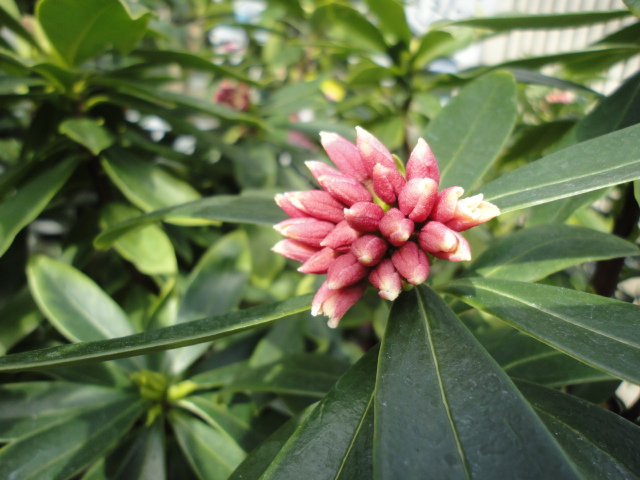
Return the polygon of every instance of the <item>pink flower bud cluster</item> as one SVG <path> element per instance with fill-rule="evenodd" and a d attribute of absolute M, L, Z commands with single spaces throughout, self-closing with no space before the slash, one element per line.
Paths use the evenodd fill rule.
<path fill-rule="evenodd" d="M 471 259 L 469 244 L 460 232 L 487 221 L 501 213 L 497 206 L 483 200 L 482 194 L 462 199 L 464 191 L 461 187 L 451 187 L 438 191 L 440 176 L 438 164 L 428 144 L 421 138 L 407 161 L 405 174 L 400 171 L 393 156 L 381 142 L 364 129 L 357 127 L 356 145 L 334 133 L 321 133 L 321 143 L 337 169 L 319 161 L 308 161 L 307 166 L 323 190 L 289 192 L 276 195 L 276 202 L 290 218 L 273 227 L 286 238 L 275 245 L 272 250 L 288 258 L 301 262 L 300 273 L 327 274 L 326 280 L 316 294 L 312 304 L 312 314 L 326 314 L 329 318 L 329 327 L 335 327 L 346 312 L 363 294 L 368 280 L 378 291 L 380 297 L 389 300 L 397 298 L 405 284 L 419 285 L 427 279 L 430 269 L 429 256 L 456 262 Z"/>

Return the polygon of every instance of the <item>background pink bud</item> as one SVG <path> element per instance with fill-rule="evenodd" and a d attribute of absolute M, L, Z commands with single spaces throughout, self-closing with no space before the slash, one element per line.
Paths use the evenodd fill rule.
<path fill-rule="evenodd" d="M 365 233 L 368 232 L 374 232 L 378 230 L 378 226 L 380 221 L 384 215 L 384 210 L 377 204 L 370 202 L 359 202 L 352 205 L 351 208 L 344 210 L 344 217 L 351 227 L 357 231 Z"/>
<path fill-rule="evenodd" d="M 377 265 L 382 259 L 386 253 L 387 249 L 387 242 L 381 238 L 375 235 L 364 235 L 355 241 L 352 246 L 351 251 L 360 263 L 369 267 Z"/>
<path fill-rule="evenodd" d="M 406 168 L 407 180 L 411 180 L 415 178 L 429 178 L 433 180 L 438 184 L 440 180 L 440 173 L 437 161 L 432 151 L 427 142 L 420 138 L 413 150 L 407 162 Z"/>
<path fill-rule="evenodd" d="M 399 210 L 411 220 L 415 222 L 424 222 L 430 214 L 436 199 L 438 186 L 436 182 L 429 178 L 415 178 L 407 182 L 407 183 L 398 198 Z"/>
<path fill-rule="evenodd" d="M 399 273 L 410 283 L 414 285 L 418 285 L 424 282 L 428 277 L 430 269 L 428 260 L 425 253 L 412 241 L 407 242 L 394 252 L 391 258 L 394 266 Z"/>
<path fill-rule="evenodd" d="M 433 221 L 428 221 L 423 227 L 419 235 L 419 242 L 423 251 L 432 253 L 443 252 L 451 252 L 457 249 L 459 241 L 458 236 L 454 231 L 439 222 Z"/>
<path fill-rule="evenodd" d="M 323 239 L 333 230 L 334 226 L 332 223 L 311 218 L 307 217 L 303 218 L 293 218 L 286 220 L 274 225 L 274 229 L 284 236 L 307 244 L 313 247 L 320 247 Z"/>
<path fill-rule="evenodd" d="M 365 283 L 363 282 L 347 287 L 339 289 L 329 289 L 325 281 L 316 294 L 312 302 L 312 315 L 316 316 L 321 313 L 329 317 L 328 325 L 331 329 L 337 327 L 339 321 L 350 308 L 360 299 L 364 292 L 366 287 Z"/>
<path fill-rule="evenodd" d="M 289 217 L 294 218 L 298 218 L 308 216 L 306 213 L 300 210 L 294 206 L 288 198 L 288 194 L 278 194 L 274 197 L 277 204 Z"/>
<path fill-rule="evenodd" d="M 459 198 L 463 195 L 464 191 L 463 187 L 453 186 L 445 189 L 439 192 L 432 210 L 431 215 L 432 219 L 442 223 L 445 223 L 449 221 L 453 218 Z"/>
<path fill-rule="evenodd" d="M 378 139 L 368 132 L 360 127 L 356 127 L 356 144 L 365 168 L 369 176 L 372 177 L 375 165 L 380 164 L 392 169 L 396 169 L 395 161 L 392 155 L 389 151 Z"/>
<path fill-rule="evenodd" d="M 396 299 L 402 290 L 402 278 L 393 265 L 392 259 L 386 259 L 379 263 L 370 274 L 368 278 L 372 285 L 379 290 L 379 296 L 384 299 L 392 301 Z"/>
<path fill-rule="evenodd" d="M 336 175 L 321 175 L 318 180 L 323 189 L 329 193 L 335 198 L 346 205 L 350 206 L 358 202 L 369 202 L 373 199 L 370 192 L 356 180 L 352 177 L 340 174 Z"/>
<path fill-rule="evenodd" d="M 393 246 L 400 246 L 406 242 L 411 236 L 414 230 L 414 222 L 405 217 L 403 213 L 398 208 L 392 208 L 386 212 L 379 224 L 379 230 L 389 241 Z"/>
<path fill-rule="evenodd" d="M 272 248 L 272 251 L 290 259 L 301 262 L 305 262 L 319 251 L 318 247 L 313 247 L 297 240 L 287 239 L 283 239 L 275 244 Z"/>
<path fill-rule="evenodd" d="M 306 260 L 302 266 L 298 268 L 298 271 L 302 273 L 313 274 L 325 274 L 334 260 L 338 257 L 339 253 L 331 248 L 325 247 Z"/>
<path fill-rule="evenodd" d="M 336 225 L 333 229 L 324 239 L 321 243 L 321 246 L 330 247 L 334 249 L 339 249 L 345 246 L 349 248 L 356 239 L 360 237 L 361 233 L 351 228 L 346 220 L 343 220 Z"/>
<path fill-rule="evenodd" d="M 450 252 L 441 252 L 433 253 L 434 256 L 440 259 L 448 260 L 453 262 L 466 261 L 471 260 L 471 252 L 470 247 L 466 239 L 461 235 L 457 232 L 454 232 L 458 239 L 458 245 L 456 249 Z"/>
<path fill-rule="evenodd" d="M 387 204 L 391 204 L 395 202 L 397 197 L 404 187 L 406 182 L 403 176 L 398 171 L 396 167 L 392 168 L 387 167 L 381 164 L 376 164 L 373 171 L 373 188 L 376 194 L 381 199 Z"/>
<path fill-rule="evenodd" d="M 337 289 L 352 285 L 358 282 L 368 274 L 369 270 L 368 268 L 359 263 L 355 256 L 351 253 L 346 253 L 335 259 L 329 268 L 327 274 L 327 286 L 332 289 Z"/>
<path fill-rule="evenodd" d="M 337 223 L 343 219 L 343 212 L 344 206 L 327 192 L 316 190 L 310 190 L 310 191 L 290 192 L 287 195 L 288 200 L 297 208 L 305 213 L 309 216 L 319 219 Z"/>
<path fill-rule="evenodd" d="M 321 142 L 327 154 L 332 161 L 339 169 L 342 173 L 352 176 L 362 183 L 369 178 L 368 174 L 360 156 L 358 148 L 353 144 L 336 133 L 320 132 Z"/>

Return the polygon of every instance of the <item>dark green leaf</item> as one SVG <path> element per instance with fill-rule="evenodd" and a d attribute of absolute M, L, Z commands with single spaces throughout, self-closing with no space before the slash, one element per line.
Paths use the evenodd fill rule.
<path fill-rule="evenodd" d="M 503 72 L 496 72 L 483 77 L 466 86 L 429 124 L 424 134 L 440 165 L 442 187 L 460 186 L 467 190 L 476 185 L 491 165 L 506 142 L 515 123 L 517 111 L 515 82 L 511 74 Z"/>
<path fill-rule="evenodd" d="M 528 404 L 508 378 L 459 321 L 438 295 L 427 287 L 420 287 L 401 295 L 392 308 L 381 348 L 376 389 L 374 458 L 379 479 L 415 478 L 481 478 L 489 473 L 492 478 L 510 478 L 517 471 L 519 478 L 578 478 L 572 465 Z"/>
<path fill-rule="evenodd" d="M 57 192 L 63 186 L 77 165 L 77 158 L 70 158 L 49 169 L 31 177 L 29 181 L 22 185 L 17 192 L 0 203 L 0 257 L 8 249 L 18 232 L 36 218 L 45 208 Z"/>
<path fill-rule="evenodd" d="M 485 199 L 498 205 L 503 212 L 515 210 L 625 182 L 640 178 L 640 126 L 636 125 L 570 147 L 551 154 L 541 159 L 508 173 L 484 186 L 482 190 L 485 195 Z"/>
<path fill-rule="evenodd" d="M 526 382 L 517 382 L 517 386 L 527 398 L 550 430 L 585 478 L 636 479 L 640 477 L 640 458 L 637 447 L 640 441 L 640 427 L 598 406 L 575 397 Z"/>
<path fill-rule="evenodd" d="M 637 367 L 640 361 L 640 306 L 582 292 L 549 286 L 504 280 L 475 278 L 454 281 L 443 287 L 443 291 L 459 298 L 469 304 L 496 316 L 512 326 L 591 366 L 635 383 L 640 383 L 640 374 Z"/>
<path fill-rule="evenodd" d="M 267 325 L 280 318 L 309 309 L 312 295 L 305 295 L 280 302 L 252 308 L 125 337 L 95 342 L 88 342 L 49 348 L 0 357 L 0 372 L 40 369 L 79 364 L 134 356 L 162 350 L 211 341 L 242 331 Z"/>
<path fill-rule="evenodd" d="M 47 478 L 64 479 L 69 478 L 99 458 L 123 436 L 142 412 L 144 407 L 143 403 L 129 399 L 111 402 L 108 405 L 82 411 L 72 417 L 61 417 L 51 424 L 11 443 L 0 451 L 0 478 L 19 478 L 23 480 L 38 480 Z"/>
<path fill-rule="evenodd" d="M 61 123 L 58 128 L 59 132 L 65 135 L 75 142 L 80 144 L 87 148 L 93 155 L 98 155 L 99 153 L 113 144 L 114 140 L 110 133 L 98 122 L 92 119 L 84 118 L 68 119 Z"/>
<path fill-rule="evenodd" d="M 525 281 L 537 281 L 551 274 L 576 264 L 604 259 L 640 255 L 640 250 L 633 244 L 612 235 L 581 227 L 556 224 L 540 226 L 521 230 L 493 241 L 490 247 L 471 263 L 468 275 L 480 275 L 486 277 Z"/>
<path fill-rule="evenodd" d="M 260 197 L 240 196 L 215 196 L 181 205 L 162 209 L 128 220 L 108 229 L 98 236 L 94 241 L 97 248 L 108 248 L 120 236 L 143 225 L 162 220 L 178 222 L 191 219 L 195 221 L 199 220 L 203 222 L 220 221 L 225 221 L 237 223 L 253 223 L 271 225 L 283 220 L 287 217 L 273 200 Z"/>

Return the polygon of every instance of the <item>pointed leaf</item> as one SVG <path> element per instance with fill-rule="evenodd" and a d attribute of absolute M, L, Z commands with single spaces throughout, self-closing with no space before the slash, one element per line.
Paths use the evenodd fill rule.
<path fill-rule="evenodd" d="M 467 190 L 476 185 L 489 168 L 508 139 L 516 120 L 516 91 L 514 78 L 511 74 L 503 72 L 495 72 L 482 77 L 465 87 L 429 124 L 425 133 L 425 139 L 432 149 L 438 161 L 441 174 L 441 187 L 460 186 Z"/>
<path fill-rule="evenodd" d="M 482 187 L 485 199 L 498 205 L 503 212 L 511 211 L 633 180 L 640 178 L 640 125 L 635 125 L 564 149 L 508 173 Z"/>
<path fill-rule="evenodd" d="M 427 287 L 419 287 L 402 295 L 393 305 L 381 347 L 375 398 L 375 412 L 376 420 L 374 454 L 377 476 L 381 479 L 414 478 L 482 478 L 489 475 L 493 478 L 511 478 L 516 471 L 520 478 L 578 478 L 572 465 L 517 389 L 459 321 L 438 295 Z"/>
<path fill-rule="evenodd" d="M 640 0 L 623 0 L 625 4 L 633 14 L 639 17 L 640 17 Z"/>
<path fill-rule="evenodd" d="M 544 225 L 518 231 L 510 235 L 499 238 L 471 264 L 468 276 L 480 275 L 485 277 L 534 282 L 567 267 L 581 263 L 612 258 L 640 255 L 638 247 L 631 243 L 609 234 L 582 227 L 563 225 Z"/>
<path fill-rule="evenodd" d="M 367 0 L 367 4 L 373 14 L 377 17 L 381 32 L 387 34 L 391 34 L 395 43 L 401 41 L 408 47 L 411 41 L 412 35 L 411 31 L 408 26 L 403 3 L 398 0 Z"/>
<path fill-rule="evenodd" d="M 336 3 L 330 3 L 315 9 L 312 16 L 311 23 L 318 31 L 339 43 L 350 47 L 372 51 L 386 52 L 386 46 L 381 34 L 376 27 L 369 22 L 363 15 L 356 10 L 350 7 Z"/>
<path fill-rule="evenodd" d="M 68 119 L 61 123 L 58 128 L 59 132 L 65 135 L 75 142 L 80 144 L 87 148 L 93 155 L 97 155 L 103 150 L 109 147 L 113 144 L 114 140 L 110 133 L 99 123 L 92 119 L 86 118 L 79 118 L 77 119 Z"/>
<path fill-rule="evenodd" d="M 493 279 L 476 278 L 449 282 L 442 290 L 477 308 L 489 312 L 514 327 L 591 366 L 635 383 L 640 383 L 640 374 L 637 367 L 640 362 L 640 306 L 578 291 L 543 285 Z"/>
<path fill-rule="evenodd" d="M 265 326 L 280 318 L 307 310 L 310 306 L 312 295 L 305 295 L 283 301 L 164 328 L 121 338 L 54 347 L 0 357 L 0 372 L 29 370 L 72 365 L 134 356 L 152 352 L 210 341 L 249 329 Z"/>

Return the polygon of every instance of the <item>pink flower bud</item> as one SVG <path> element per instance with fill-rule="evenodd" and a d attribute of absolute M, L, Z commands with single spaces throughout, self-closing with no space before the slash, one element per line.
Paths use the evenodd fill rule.
<path fill-rule="evenodd" d="M 375 235 L 365 235 L 358 239 L 352 244 L 351 251 L 360 263 L 369 267 L 377 265 L 382 259 L 386 253 L 387 249 L 387 242 L 381 238 Z"/>
<path fill-rule="evenodd" d="M 406 242 L 411 236 L 414 230 L 414 222 L 405 217 L 403 213 L 398 208 L 392 208 L 386 212 L 379 224 L 379 230 L 381 234 L 388 238 L 390 243 L 395 246 L 400 246 Z"/>
<path fill-rule="evenodd" d="M 457 233 L 450 229 L 440 222 L 432 221 L 428 221 L 423 227 L 419 235 L 419 243 L 423 251 L 431 253 L 448 252 L 454 251 L 458 246 L 459 241 Z"/>
<path fill-rule="evenodd" d="M 353 144 L 336 133 L 320 132 L 321 142 L 327 154 L 332 161 L 339 169 L 343 173 L 352 176 L 362 183 L 369 178 L 361 158 L 358 148 Z"/>
<path fill-rule="evenodd" d="M 344 217 L 351 227 L 357 231 L 365 233 L 366 232 L 374 232 L 378 230 L 378 226 L 380 221 L 384 215 L 384 210 L 377 204 L 370 202 L 359 202 L 354 204 L 348 209 L 344 209 Z"/>
<path fill-rule="evenodd" d="M 370 133 L 360 127 L 356 127 L 356 144 L 361 158 L 369 177 L 372 177 L 375 165 L 381 164 L 391 169 L 396 169 L 395 161 L 392 155 L 386 147 L 375 137 Z"/>
<path fill-rule="evenodd" d="M 274 229 L 284 236 L 307 244 L 313 247 L 320 247 L 322 241 L 334 227 L 332 223 L 311 218 L 307 217 L 303 218 L 291 218 L 274 225 Z"/>
<path fill-rule="evenodd" d="M 455 250 L 448 252 L 439 252 L 433 253 L 434 256 L 440 259 L 448 260 L 453 262 L 466 261 L 471 260 L 471 254 L 470 247 L 466 239 L 461 235 L 457 232 L 454 232 L 458 239 L 458 244 Z"/>
<path fill-rule="evenodd" d="M 340 320 L 349 309 L 360 299 L 364 292 L 366 287 L 365 283 L 363 282 L 347 287 L 339 289 L 330 289 L 325 281 L 320 288 L 313 299 L 311 312 L 315 317 L 319 314 L 323 314 L 329 317 L 328 326 L 331 328 L 336 328 Z"/>
<path fill-rule="evenodd" d="M 436 221 L 443 223 L 450 221 L 453 218 L 459 198 L 464 194 L 464 190 L 462 187 L 454 186 L 445 189 L 439 192 L 431 213 L 431 218 Z"/>
<path fill-rule="evenodd" d="M 321 243 L 321 246 L 328 247 L 339 250 L 343 247 L 347 247 L 346 250 L 350 249 L 351 244 L 358 238 L 359 238 L 361 234 L 349 226 L 348 222 L 345 220 L 340 221 L 324 239 Z"/>
<path fill-rule="evenodd" d="M 296 240 L 288 239 L 283 239 L 274 245 L 271 250 L 287 258 L 301 262 L 306 262 L 319 251 L 318 248 L 311 246 Z"/>
<path fill-rule="evenodd" d="M 326 282 L 328 287 L 332 289 L 338 289 L 352 285 L 358 282 L 368 274 L 369 269 L 361 264 L 352 253 L 347 253 L 336 258 L 328 269 Z"/>
<path fill-rule="evenodd" d="M 407 180 L 411 180 L 417 178 L 429 178 L 433 180 L 438 184 L 440 180 L 440 173 L 437 161 L 427 142 L 420 138 L 413 150 L 406 165 Z"/>
<path fill-rule="evenodd" d="M 402 290 L 402 278 L 395 268 L 391 259 L 385 259 L 377 265 L 371 273 L 370 273 L 368 278 L 372 285 L 379 290 L 379 296 L 384 299 L 392 301 L 396 299 Z"/>
<path fill-rule="evenodd" d="M 344 218 L 343 212 L 344 206 L 327 192 L 316 190 L 309 191 L 289 192 L 285 194 L 292 205 L 309 216 L 319 219 L 337 223 Z"/>
<path fill-rule="evenodd" d="M 308 216 L 306 213 L 300 210 L 293 205 L 288 198 L 287 194 L 276 194 L 275 199 L 277 204 L 289 217 L 294 218 L 299 218 Z"/>
<path fill-rule="evenodd" d="M 305 262 L 302 266 L 298 268 L 298 271 L 302 273 L 315 274 L 325 274 L 334 260 L 338 257 L 339 253 L 331 248 L 325 247 L 316 253 Z"/>
<path fill-rule="evenodd" d="M 335 198 L 348 206 L 358 202 L 369 202 L 373 199 L 371 193 L 355 179 L 349 176 L 340 174 L 338 175 L 321 175 L 318 180 L 323 189 L 329 193 Z"/>
<path fill-rule="evenodd" d="M 373 170 L 373 188 L 378 197 L 388 204 L 391 204 L 395 202 L 397 197 L 404 187 L 406 182 L 403 176 L 398 172 L 397 168 L 390 168 L 380 164 L 376 164 Z"/>
<path fill-rule="evenodd" d="M 403 214 L 409 217 L 409 219 L 415 222 L 421 222 L 425 221 L 431 212 L 437 196 L 438 185 L 433 179 L 427 178 L 415 178 L 408 181 L 406 185 L 400 194 L 398 200 L 399 208 Z"/>
<path fill-rule="evenodd" d="M 322 162 L 318 161 L 306 161 L 305 164 L 308 168 L 316 180 L 317 181 L 323 175 L 341 175 L 342 173 L 338 170 Z"/>
<path fill-rule="evenodd" d="M 424 282 L 428 277 L 430 269 L 428 260 L 426 254 L 412 241 L 407 242 L 394 252 L 391 258 L 394 266 L 399 273 L 410 283 L 414 285 L 418 285 Z"/>
<path fill-rule="evenodd" d="M 457 231 L 463 231 L 485 222 L 495 217 L 500 214 L 499 208 L 495 205 L 489 202 L 483 201 L 483 195 L 479 194 L 465 199 L 458 200 L 455 212 L 453 218 L 445 224 L 450 228 Z"/>

